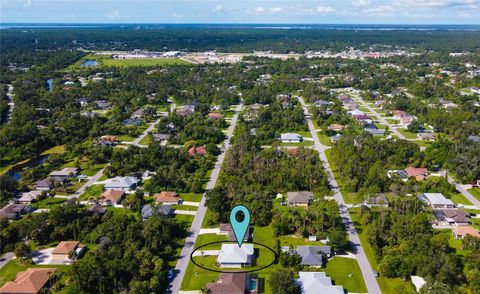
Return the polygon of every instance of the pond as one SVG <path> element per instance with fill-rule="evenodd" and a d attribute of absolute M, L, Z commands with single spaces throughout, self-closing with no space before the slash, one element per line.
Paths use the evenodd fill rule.
<path fill-rule="evenodd" d="M 51 79 L 49 79 L 46 81 L 47 85 L 47 89 L 51 92 L 53 88 L 53 80 Z"/>
<path fill-rule="evenodd" d="M 28 161 L 26 163 L 13 166 L 7 173 L 8 175 L 12 177 L 17 181 L 21 180 L 22 175 L 22 171 L 26 168 L 32 168 L 44 163 L 48 159 L 49 155 L 42 155 Z"/>
<path fill-rule="evenodd" d="M 86 60 L 85 62 L 80 65 L 83 67 L 93 67 L 98 65 L 98 62 L 94 60 Z"/>

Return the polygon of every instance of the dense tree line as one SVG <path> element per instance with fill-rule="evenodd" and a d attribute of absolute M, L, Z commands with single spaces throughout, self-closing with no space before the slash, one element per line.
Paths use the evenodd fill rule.
<path fill-rule="evenodd" d="M 425 293 L 467 293 L 467 288 L 474 292 L 479 291 L 478 278 L 478 264 L 479 253 L 478 249 L 469 249 L 469 253 L 463 258 L 455 253 L 449 245 L 449 236 L 440 232 L 436 232 L 432 229 L 430 221 L 431 215 L 416 198 L 399 198 L 391 204 L 389 209 L 376 210 L 364 208 L 362 214 L 362 218 L 368 237 L 368 241 L 374 250 L 380 267 L 381 274 L 390 278 L 398 277 L 407 278 L 412 275 L 418 275 L 424 277 L 428 283 L 422 288 Z M 468 245 L 468 239 L 463 248 L 471 248 L 479 245 Z M 469 243 L 478 244 L 477 240 Z M 467 272 L 463 271 L 466 266 Z"/>

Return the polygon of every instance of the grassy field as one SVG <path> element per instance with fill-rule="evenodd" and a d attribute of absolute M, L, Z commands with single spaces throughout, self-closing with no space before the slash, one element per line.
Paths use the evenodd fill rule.
<path fill-rule="evenodd" d="M 329 277 L 334 281 L 335 285 L 340 285 L 344 287 L 348 292 L 359 293 L 366 293 L 367 289 L 363 279 L 361 271 L 357 261 L 351 258 L 335 257 L 329 261 L 324 270 Z"/>
<path fill-rule="evenodd" d="M 472 205 L 472 203 L 464 196 L 460 193 L 455 193 L 451 198 L 452 201 L 458 204 L 468 205 Z"/>
<path fill-rule="evenodd" d="M 32 204 L 32 207 L 39 209 L 46 209 L 46 208 L 50 209 L 52 208 L 61 206 L 63 203 L 67 201 L 67 199 L 61 198 L 56 198 L 50 197 L 37 202 Z"/>
<path fill-rule="evenodd" d="M 80 66 L 86 61 L 89 60 L 96 61 L 98 65 L 94 67 L 106 67 L 104 66 L 113 67 L 143 67 L 166 66 L 191 65 L 191 63 L 181 59 L 177 58 L 163 58 L 141 59 L 114 59 L 110 56 L 106 55 L 102 55 L 88 54 L 74 63 L 67 67 L 66 70 L 84 69 L 93 68 L 91 67 L 84 67 Z"/>
<path fill-rule="evenodd" d="M 56 146 L 42 152 L 41 155 L 59 154 L 61 154 L 65 152 L 65 146 L 63 145 L 58 145 L 60 146 Z"/>
<path fill-rule="evenodd" d="M 470 192 L 474 197 L 480 201 L 480 188 L 471 188 L 473 189 L 469 189 L 468 192 Z"/>
<path fill-rule="evenodd" d="M 84 193 L 80 196 L 79 200 L 81 201 L 85 201 L 91 198 L 98 198 L 103 193 L 104 189 L 104 185 L 98 184 L 100 185 L 93 185 L 87 188 Z"/>

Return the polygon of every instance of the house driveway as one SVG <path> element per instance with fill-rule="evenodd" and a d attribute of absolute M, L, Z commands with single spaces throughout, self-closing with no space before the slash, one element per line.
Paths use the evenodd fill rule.
<path fill-rule="evenodd" d="M 220 229 L 218 228 L 202 228 L 201 230 L 200 228 L 199 234 L 218 234 L 220 233 Z"/>
<path fill-rule="evenodd" d="M 220 252 L 220 250 L 198 250 L 193 253 L 193 256 L 215 256 L 219 254 Z"/>
<path fill-rule="evenodd" d="M 176 214 L 187 215 L 191 215 L 195 216 L 197 212 L 198 211 L 194 211 L 180 210 L 175 210 L 174 213 Z"/>
<path fill-rule="evenodd" d="M 183 205 L 194 206 L 198 207 L 200 204 L 200 202 L 182 201 L 184 202 L 180 203 Z"/>
<path fill-rule="evenodd" d="M 51 253 L 54 249 L 53 247 L 37 251 L 31 253 L 31 258 L 32 256 L 33 263 L 40 265 L 60 265 L 71 264 L 72 260 L 68 258 L 60 258 L 56 257 L 55 259 L 53 258 Z"/>

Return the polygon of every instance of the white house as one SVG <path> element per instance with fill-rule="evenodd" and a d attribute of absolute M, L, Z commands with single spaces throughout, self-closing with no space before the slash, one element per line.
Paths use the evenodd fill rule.
<path fill-rule="evenodd" d="M 133 188 L 135 188 L 139 181 L 139 179 L 135 177 L 129 176 L 125 177 L 116 177 L 108 181 L 105 185 L 105 189 L 122 190 L 127 190 Z"/>
<path fill-rule="evenodd" d="M 297 281 L 302 287 L 302 294 L 315 294 L 319 293 L 326 294 L 343 294 L 344 290 L 342 286 L 332 285 L 331 278 L 327 276 L 325 272 L 299 272 L 299 277 Z"/>
<path fill-rule="evenodd" d="M 303 139 L 304 138 L 300 135 L 296 133 L 283 133 L 285 134 L 281 134 L 280 141 L 281 139 L 282 143 L 300 143 Z"/>
<path fill-rule="evenodd" d="M 451 200 L 443 196 L 443 194 L 439 193 L 424 193 L 419 195 L 419 199 L 423 202 L 431 206 L 432 208 L 437 209 L 455 208 L 456 204 Z"/>
<path fill-rule="evenodd" d="M 242 244 L 242 246 L 238 246 L 237 244 L 222 244 L 222 246 L 219 254 L 217 260 L 221 267 L 234 268 L 239 268 L 245 266 L 250 266 L 254 258 L 254 248 L 253 244 Z"/>

